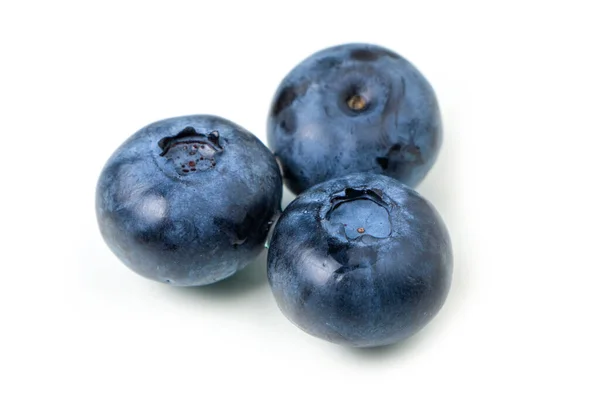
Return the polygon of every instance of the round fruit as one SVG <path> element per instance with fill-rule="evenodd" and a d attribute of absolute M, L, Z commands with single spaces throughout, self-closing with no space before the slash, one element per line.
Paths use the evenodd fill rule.
<path fill-rule="evenodd" d="M 349 44 L 326 49 L 314 54 L 299 64 L 284 78 L 273 99 L 268 120 L 268 143 L 281 163 L 286 185 L 297 194 L 318 183 L 355 172 L 369 172 L 387 175 L 413 187 L 422 181 L 436 160 L 442 140 L 442 127 L 438 104 L 433 89 L 421 73 L 408 61 L 390 50 L 375 45 Z"/>
<path fill-rule="evenodd" d="M 281 210 L 282 182 L 277 163 L 269 150 L 253 135 L 241 127 L 223 118 L 206 115 L 195 115 L 167 119 L 150 124 L 136 133 L 117 149 L 105 165 L 98 182 L 96 194 L 96 211 L 101 232 L 110 249 L 130 268 L 141 275 L 158 281 L 182 286 L 205 285 L 224 279 L 249 264 L 262 251 L 271 223 Z"/>
<path fill-rule="evenodd" d="M 313 335 L 332 342 L 351 346 L 368 347 L 391 344 L 407 338 L 425 326 L 441 308 L 449 291 L 452 273 L 452 257 L 451 244 L 445 225 L 433 206 L 412 189 L 389 177 L 371 174 L 354 174 L 317 185 L 303 193 L 285 209 L 274 230 L 268 256 L 268 278 L 277 303 L 284 314 L 300 328 Z"/>

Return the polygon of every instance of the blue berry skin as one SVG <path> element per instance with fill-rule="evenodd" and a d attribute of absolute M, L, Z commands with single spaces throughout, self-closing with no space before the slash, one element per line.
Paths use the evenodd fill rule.
<path fill-rule="evenodd" d="M 158 121 L 139 130 L 117 149 L 105 165 L 98 182 L 96 193 L 96 213 L 102 235 L 107 244 L 123 263 L 144 277 L 178 286 L 197 286 L 209 284 L 226 278 L 250 263 L 262 250 L 271 224 L 281 211 L 282 179 L 274 156 L 255 136 L 241 127 L 223 118 L 207 115 L 192 115 Z"/>
<path fill-rule="evenodd" d="M 317 337 L 339 344 L 358 347 L 371 347 L 392 344 L 407 338 L 421 329 L 436 315 L 445 301 L 450 287 L 453 265 L 450 239 L 443 221 L 432 205 L 411 188 L 391 178 L 380 175 L 359 173 L 331 180 L 315 186 L 302 194 L 285 209 L 274 230 L 268 254 L 268 278 L 277 304 L 286 317 L 303 330 Z"/>
<path fill-rule="evenodd" d="M 434 164 L 442 142 L 442 125 L 437 99 L 431 86 L 422 74 L 408 61 L 392 51 L 379 46 L 364 44 L 348 44 L 326 49 L 314 54 L 295 67 L 284 79 L 277 90 L 271 105 L 267 127 L 268 143 L 282 165 L 285 184 L 297 194 L 320 182 L 357 172 L 369 172 L 391 176 L 412 187 L 420 183 Z"/>

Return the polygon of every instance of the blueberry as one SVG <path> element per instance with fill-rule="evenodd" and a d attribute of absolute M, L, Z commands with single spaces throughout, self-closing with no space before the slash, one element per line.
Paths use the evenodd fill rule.
<path fill-rule="evenodd" d="M 355 172 L 371 172 L 391 176 L 412 187 L 422 181 L 436 160 L 442 140 L 442 127 L 438 104 L 432 87 L 420 72 L 408 61 L 390 50 L 373 45 L 359 44 L 349 44 L 326 49 L 314 54 L 299 64 L 286 76 L 275 94 L 268 119 L 268 143 L 282 165 L 286 185 L 297 194 L 318 183 Z"/>
<path fill-rule="evenodd" d="M 192 286 L 209 284 L 226 278 L 247 265 L 262 251 L 271 223 L 281 210 L 282 182 L 278 166 L 272 153 L 253 135 L 241 127 L 223 118 L 206 115 L 193 115 L 162 120 L 142 128 L 118 148 L 105 165 L 98 182 L 96 193 L 96 212 L 101 232 L 110 249 L 130 268 L 144 277 L 180 286 Z"/>
<path fill-rule="evenodd" d="M 391 178 L 380 175 L 358 173 L 325 182 L 305 191 L 285 209 L 274 230 L 268 255 L 268 278 L 278 306 L 287 317 L 300 328 L 313 335 L 339 344 L 361 347 L 370 347 L 391 344 L 404 339 L 423 328 L 441 308 L 449 291 L 452 273 L 452 251 L 448 233 L 442 220 L 431 204 L 409 187 Z"/>

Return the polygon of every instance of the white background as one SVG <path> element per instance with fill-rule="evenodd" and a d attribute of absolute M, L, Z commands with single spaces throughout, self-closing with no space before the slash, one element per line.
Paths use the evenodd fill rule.
<path fill-rule="evenodd" d="M 600 287 L 598 186 L 600 140 L 599 25 L 595 1 L 445 1 L 242 2 L 198 1 L 130 2 L 5 1 L 0 4 L 1 271 L 0 398 L 9 399 L 299 398 L 303 399 L 454 398 L 598 398 Z M 278 310 L 266 282 L 265 257 L 229 281 L 199 289 L 173 288 L 138 277 L 121 264 L 104 245 L 96 225 L 93 202 L 96 180 L 105 161 L 116 147 L 139 128 L 158 119 L 191 113 L 210 113 L 228 117 L 264 139 L 267 110 L 278 83 L 295 64 L 313 52 L 332 45 L 356 41 L 383 44 L 408 58 L 427 76 L 439 95 L 445 126 L 445 142 L 439 161 L 419 190 L 436 205 L 451 231 L 456 255 L 453 288 L 444 309 L 426 329 L 403 344 L 376 350 L 347 349 L 315 339 L 292 326 Z"/>

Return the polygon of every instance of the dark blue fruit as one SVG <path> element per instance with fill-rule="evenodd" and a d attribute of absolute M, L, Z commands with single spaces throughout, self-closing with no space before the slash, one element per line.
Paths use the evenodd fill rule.
<path fill-rule="evenodd" d="M 223 118 L 206 115 L 196 115 L 167 119 L 148 125 L 129 138 L 109 159 L 100 176 L 96 193 L 96 211 L 101 232 L 110 249 L 129 267 L 144 277 L 180 286 L 205 285 L 224 279 L 247 265 L 262 251 L 271 223 L 280 211 L 282 181 L 276 161 L 268 149 L 253 135 L 241 127 Z"/>
<path fill-rule="evenodd" d="M 441 308 L 449 291 L 452 273 L 452 251 L 448 233 L 442 220 L 431 204 L 410 188 L 389 177 L 371 174 L 353 174 L 317 185 L 303 193 L 285 209 L 274 230 L 268 256 L 268 278 L 276 300 L 283 313 L 300 328 L 313 335 L 343 345 L 369 347 L 391 344 L 407 338 L 425 326 Z"/>
<path fill-rule="evenodd" d="M 268 120 L 268 143 L 282 165 L 286 185 L 297 194 L 320 182 L 356 172 L 370 172 L 387 175 L 413 187 L 422 181 L 436 160 L 442 140 L 442 127 L 438 104 L 433 89 L 421 73 L 409 62 L 394 52 L 378 46 L 362 44 L 349 44 L 323 50 L 309 57 L 293 69 L 279 86 L 272 103 Z"/>

